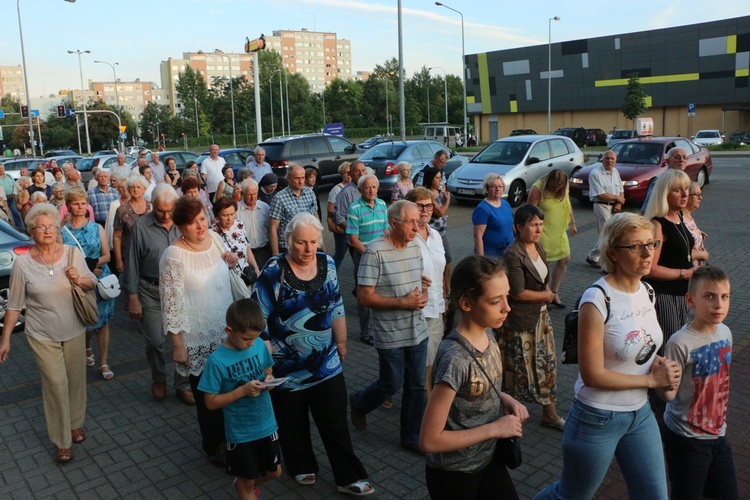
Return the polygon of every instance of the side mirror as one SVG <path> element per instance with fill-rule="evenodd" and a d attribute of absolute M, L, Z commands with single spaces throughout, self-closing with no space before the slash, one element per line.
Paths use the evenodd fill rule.
<path fill-rule="evenodd" d="M 454 151 L 452 150 L 448 150 L 450 151 L 450 158 L 452 158 L 456 156 L 458 154 Z"/>
<path fill-rule="evenodd" d="M 598 155 L 597 161 L 601 162 L 603 157 L 603 153 L 602 153 Z"/>
<path fill-rule="evenodd" d="M 530 165 L 541 162 L 540 161 L 540 159 L 536 157 L 528 157 L 525 164 L 528 165 Z"/>

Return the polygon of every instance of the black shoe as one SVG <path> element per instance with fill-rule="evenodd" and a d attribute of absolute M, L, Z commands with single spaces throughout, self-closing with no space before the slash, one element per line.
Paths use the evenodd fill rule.
<path fill-rule="evenodd" d="M 405 449 L 412 452 L 417 454 L 423 456 L 424 454 L 421 449 L 418 442 L 403 441 L 403 439 L 400 443 L 400 446 Z"/>
<path fill-rule="evenodd" d="M 552 302 L 551 304 L 556 307 L 560 309 L 563 309 L 567 307 L 563 302 Z"/>
<path fill-rule="evenodd" d="M 365 337 L 361 337 L 361 341 L 366 344 L 370 346 L 374 346 L 374 340 L 372 336 L 363 336 Z"/>
<path fill-rule="evenodd" d="M 597 269 L 601 269 L 601 265 L 596 261 L 587 256 L 586 259 L 585 259 L 588 264 Z"/>
<path fill-rule="evenodd" d="M 217 446 L 214 454 L 209 457 L 210 461 L 217 467 L 222 468 L 226 468 L 226 443 L 222 442 Z"/>
<path fill-rule="evenodd" d="M 354 407 L 354 394 L 349 396 L 350 415 L 351 421 L 355 428 L 360 431 L 365 431 L 367 427 L 366 415 L 361 414 L 356 411 Z"/>

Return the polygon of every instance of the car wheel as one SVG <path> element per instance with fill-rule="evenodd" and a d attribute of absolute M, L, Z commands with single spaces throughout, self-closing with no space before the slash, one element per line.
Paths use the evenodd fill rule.
<path fill-rule="evenodd" d="M 508 194 L 507 200 L 511 207 L 516 207 L 520 205 L 523 200 L 526 193 L 525 187 L 523 182 L 519 180 L 515 180 L 511 185 Z"/>
<path fill-rule="evenodd" d="M 703 188 L 703 186 L 709 183 L 709 181 L 707 171 L 705 167 L 701 167 L 701 168 L 698 173 L 696 179 L 697 184 L 702 188 Z"/>
<path fill-rule="evenodd" d="M 9 290 L 9 278 L 0 279 L 0 328 L 4 327 L 4 323 L 7 309 L 7 305 Z M 18 332 L 23 330 L 25 323 L 25 310 L 22 311 L 16 324 L 12 332 Z"/>

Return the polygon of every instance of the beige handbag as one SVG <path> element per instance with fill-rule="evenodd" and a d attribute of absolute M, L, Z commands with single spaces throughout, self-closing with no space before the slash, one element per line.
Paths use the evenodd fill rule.
<path fill-rule="evenodd" d="M 79 319 L 85 326 L 93 326 L 97 324 L 99 320 L 99 315 L 96 300 L 96 296 L 93 290 L 89 291 L 85 291 L 71 281 L 71 284 L 74 308 Z M 76 249 L 73 247 L 69 247 L 69 266 L 74 266 L 74 253 Z"/>

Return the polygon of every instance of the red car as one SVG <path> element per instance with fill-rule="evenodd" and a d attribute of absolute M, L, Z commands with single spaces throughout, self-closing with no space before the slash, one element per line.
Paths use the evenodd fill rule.
<path fill-rule="evenodd" d="M 681 147 L 686 151 L 689 157 L 685 171 L 692 181 L 696 181 L 701 187 L 709 182 L 709 177 L 712 172 L 712 162 L 709 150 L 681 137 L 653 137 L 626 140 L 616 144 L 610 149 L 617 154 L 617 162 L 615 166 L 622 178 L 626 200 L 635 203 L 642 203 L 646 195 L 648 186 L 655 177 L 666 169 L 666 159 L 668 151 L 675 147 Z M 589 189 L 588 178 L 591 171 L 601 165 L 600 161 L 574 172 L 570 180 L 570 196 L 581 201 L 589 202 Z"/>

